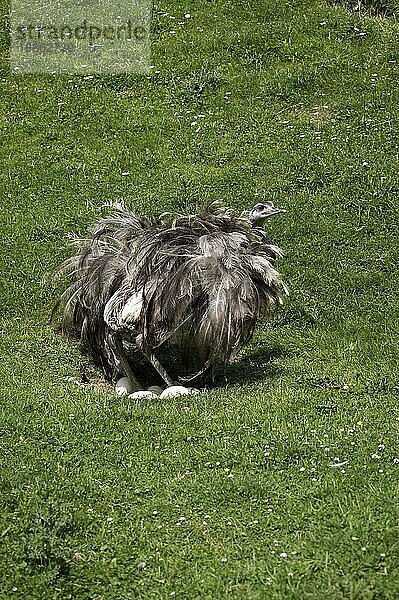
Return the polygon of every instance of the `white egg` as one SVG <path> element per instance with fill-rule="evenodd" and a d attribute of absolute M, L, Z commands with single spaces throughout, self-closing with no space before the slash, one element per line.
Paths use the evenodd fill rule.
<path fill-rule="evenodd" d="M 149 390 L 140 390 L 129 394 L 129 398 L 131 399 L 150 398 L 155 398 L 159 397 L 156 394 Z"/>
<path fill-rule="evenodd" d="M 157 395 L 158 396 L 162 393 L 163 389 L 159 386 L 157 385 L 153 385 L 148 388 L 148 391 L 150 391 Z"/>
<path fill-rule="evenodd" d="M 200 392 L 200 390 L 196 388 L 188 388 L 189 394 L 194 395 L 199 394 Z"/>
<path fill-rule="evenodd" d="M 120 396 L 125 395 L 129 395 L 133 390 L 134 389 L 128 377 L 123 377 L 118 380 L 116 384 L 115 389 L 116 394 Z"/>
<path fill-rule="evenodd" d="M 183 386 L 175 385 L 177 386 L 172 386 L 168 387 L 161 393 L 160 398 L 175 397 L 183 395 L 186 395 L 190 393 L 189 389 Z"/>

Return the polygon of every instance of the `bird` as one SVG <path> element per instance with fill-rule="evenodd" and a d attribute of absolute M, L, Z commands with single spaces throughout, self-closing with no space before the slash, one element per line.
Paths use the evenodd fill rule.
<path fill-rule="evenodd" d="M 68 285 L 54 307 L 52 318 L 61 311 L 61 330 L 67 336 L 80 338 L 83 347 L 102 368 L 105 378 L 112 381 L 121 376 L 128 376 L 134 390 L 144 389 L 134 368 L 135 356 L 145 357 L 169 387 L 177 381 L 166 370 L 159 357 L 165 349 L 178 349 L 177 380 L 186 383 L 207 377 L 214 381 L 218 371 L 226 375 L 228 364 L 234 355 L 250 341 L 259 316 L 282 304 L 289 292 L 274 264 L 283 254 L 282 250 L 274 244 L 263 228 L 266 220 L 285 211 L 269 201 L 259 203 L 236 218 L 232 210 L 217 202 L 207 205 L 196 214 L 178 214 L 164 213 L 152 219 L 139 216 L 120 203 L 115 205 L 113 212 L 97 220 L 87 236 L 74 238 L 75 254 L 62 263 L 55 273 L 55 279 L 68 278 Z"/>

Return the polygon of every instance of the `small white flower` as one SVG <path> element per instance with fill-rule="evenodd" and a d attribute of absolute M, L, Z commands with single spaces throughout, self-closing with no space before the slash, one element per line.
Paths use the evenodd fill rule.
<path fill-rule="evenodd" d="M 349 463 L 348 459 L 347 461 L 335 462 L 329 465 L 329 467 L 334 468 L 338 468 L 343 466 Z M 333 459 L 336 460 L 340 460 L 338 459 Z"/>
<path fill-rule="evenodd" d="M 284 559 L 286 559 L 288 556 L 288 554 L 284 552 L 282 552 L 281 554 L 280 552 L 280 557 Z"/>
<path fill-rule="evenodd" d="M 191 14 L 187 12 L 187 13 L 184 14 L 184 17 L 187 19 L 191 18 Z"/>

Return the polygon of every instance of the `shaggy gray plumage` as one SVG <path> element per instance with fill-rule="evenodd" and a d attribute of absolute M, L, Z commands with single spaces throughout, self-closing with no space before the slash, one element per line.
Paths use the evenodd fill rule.
<path fill-rule="evenodd" d="M 78 253 L 61 265 L 56 275 L 73 277 L 73 282 L 62 295 L 56 307 L 63 306 L 62 329 L 68 335 L 77 334 L 84 346 L 100 363 L 106 376 L 111 380 L 125 373 L 138 388 L 129 355 L 138 349 L 148 358 L 169 385 L 172 381 L 152 352 L 161 345 L 178 345 L 181 352 L 180 374 L 190 380 L 208 371 L 212 376 L 218 367 L 225 369 L 232 355 L 250 340 L 259 314 L 282 302 L 287 290 L 274 266 L 275 258 L 282 255 L 281 250 L 272 244 L 261 226 L 266 218 L 280 211 L 270 203 L 259 203 L 250 211 L 237 218 L 229 210 L 213 204 L 198 215 L 180 215 L 175 217 L 165 214 L 155 221 L 147 221 L 120 207 L 111 215 L 99 220 L 88 238 L 76 240 Z"/>

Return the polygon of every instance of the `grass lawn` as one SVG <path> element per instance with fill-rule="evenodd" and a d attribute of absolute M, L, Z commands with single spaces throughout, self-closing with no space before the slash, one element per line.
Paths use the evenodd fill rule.
<path fill-rule="evenodd" d="M 1 143 L 0 367 L 2 384 L 0 394 L 0 599 L 75 600 L 192 599 L 397 599 L 399 588 L 398 225 L 398 26 L 395 17 L 352 12 L 346 6 L 321 0 L 227 0 L 178 2 L 167 0 L 154 7 L 151 75 L 110 76 L 10 76 L 7 60 L 7 35 L 1 34 Z M 230 386 L 196 396 L 134 402 L 100 390 L 81 389 L 66 380 L 68 376 L 79 377 L 80 362 L 87 360 L 48 323 L 59 290 L 46 283 L 50 273 L 69 253 L 67 233 L 84 233 L 105 202 L 122 199 L 134 210 L 149 215 L 169 210 L 193 210 L 215 198 L 239 211 L 267 198 L 289 212 L 270 223 L 270 234 L 287 253 L 278 265 L 291 291 L 290 300 L 271 323 L 261 322 L 250 345 L 230 367 Z M 1 23 L 7 23 L 9 6 L 1 1 Z"/>

